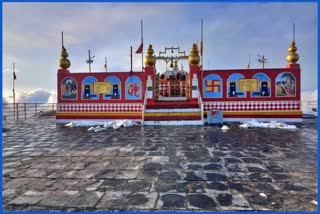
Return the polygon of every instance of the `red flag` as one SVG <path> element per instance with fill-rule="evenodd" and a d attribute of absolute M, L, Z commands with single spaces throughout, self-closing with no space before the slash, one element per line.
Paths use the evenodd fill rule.
<path fill-rule="evenodd" d="M 135 53 L 137 54 L 141 54 L 143 50 L 143 43 L 141 43 L 141 44 L 138 49 L 137 49 Z"/>
<path fill-rule="evenodd" d="M 14 80 L 16 80 L 16 75 L 14 71 L 13 74 Z"/>

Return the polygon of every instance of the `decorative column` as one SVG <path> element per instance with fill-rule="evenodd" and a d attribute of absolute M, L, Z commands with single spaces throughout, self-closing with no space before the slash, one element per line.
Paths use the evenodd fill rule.
<path fill-rule="evenodd" d="M 190 54 L 188 58 L 190 70 L 191 82 L 191 98 L 198 98 L 199 96 L 198 77 L 200 68 L 199 66 L 200 58 L 197 44 L 194 43 L 191 49 Z"/>
<path fill-rule="evenodd" d="M 156 58 L 157 57 L 153 56 L 154 51 L 151 44 L 150 43 L 146 51 L 146 55 L 144 58 L 145 70 L 147 77 L 146 84 L 147 88 L 146 86 L 147 94 L 146 92 L 147 98 L 148 99 L 152 99 L 154 98 L 153 93 L 154 87 L 153 83 L 155 83 L 155 68 Z"/>

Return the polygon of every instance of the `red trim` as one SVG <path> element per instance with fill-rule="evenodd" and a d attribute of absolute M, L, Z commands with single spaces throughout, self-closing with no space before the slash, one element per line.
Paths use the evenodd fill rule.
<path fill-rule="evenodd" d="M 253 115 L 225 115 L 222 117 L 227 118 L 302 118 L 302 115 L 257 115 L 251 114 Z"/>
<path fill-rule="evenodd" d="M 177 120 L 175 121 L 182 120 L 201 120 L 201 117 L 199 116 L 145 116 L 145 121 L 173 121 Z"/>
<path fill-rule="evenodd" d="M 114 120 L 119 119 L 141 119 L 141 116 L 130 116 L 126 115 L 128 116 L 56 116 L 56 119 L 104 119 L 108 120 L 110 119 Z"/>

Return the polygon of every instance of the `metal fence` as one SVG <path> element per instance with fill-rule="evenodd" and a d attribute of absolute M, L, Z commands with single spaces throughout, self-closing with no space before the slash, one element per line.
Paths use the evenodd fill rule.
<path fill-rule="evenodd" d="M 301 101 L 301 108 L 305 110 L 318 111 L 318 101 Z"/>
<path fill-rule="evenodd" d="M 3 103 L 2 106 L 2 114 L 3 120 L 4 120 L 27 119 L 33 117 L 35 117 L 43 112 L 56 111 L 57 107 L 57 103 L 14 103 L 16 104 L 10 103 Z"/>

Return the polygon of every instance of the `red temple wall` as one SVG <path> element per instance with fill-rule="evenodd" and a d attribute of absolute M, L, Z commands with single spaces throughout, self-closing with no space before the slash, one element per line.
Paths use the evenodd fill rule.
<path fill-rule="evenodd" d="M 216 74 L 220 76 L 223 82 L 222 87 L 222 98 L 203 98 L 203 81 L 201 81 L 201 71 L 197 72 L 199 76 L 199 89 L 201 92 L 203 101 L 262 101 L 267 100 L 265 101 L 274 100 L 300 100 L 301 96 L 301 82 L 300 69 L 294 68 L 272 68 L 268 69 L 243 69 L 221 70 L 203 70 L 203 80 L 207 76 L 211 74 Z M 250 92 L 246 92 L 246 97 L 241 98 L 237 97 L 228 97 L 227 90 L 228 85 L 227 84 L 227 80 L 231 74 L 235 74 L 236 73 L 242 74 L 247 79 L 253 78 L 254 75 L 258 73 L 263 73 L 267 75 L 271 79 L 270 84 L 271 92 L 270 96 L 264 97 L 252 97 Z M 295 96 L 287 96 L 289 97 L 281 96 L 276 96 L 276 79 L 279 74 L 284 72 L 287 72 L 292 74 L 296 79 L 296 91 Z"/>
<path fill-rule="evenodd" d="M 145 75 L 141 72 L 117 72 L 95 73 L 68 73 L 58 73 L 57 92 L 58 90 L 58 103 L 142 103 L 144 99 L 146 86 L 146 82 Z M 103 94 L 98 94 L 99 98 L 97 99 L 82 99 L 82 83 L 85 78 L 90 76 L 96 78 L 98 82 L 104 82 L 107 77 L 116 77 L 120 79 L 121 85 L 121 94 L 120 99 L 103 99 Z M 140 92 L 142 97 L 138 99 L 126 99 L 126 84 L 125 84 L 129 76 L 135 76 L 140 78 L 141 83 L 141 87 Z M 61 85 L 63 80 L 69 77 L 73 78 L 77 83 L 77 99 L 62 99 Z"/>

